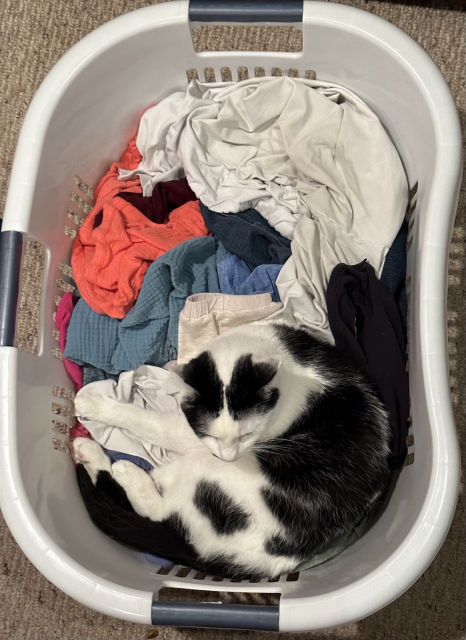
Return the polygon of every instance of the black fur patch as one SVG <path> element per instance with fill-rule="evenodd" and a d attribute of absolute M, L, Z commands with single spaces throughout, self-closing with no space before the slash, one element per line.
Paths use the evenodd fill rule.
<path fill-rule="evenodd" d="M 306 329 L 293 327 L 285 325 L 276 324 L 274 327 L 275 332 L 295 362 L 305 367 L 312 366 L 323 371 L 327 376 L 332 373 L 332 381 L 336 381 L 336 377 L 343 376 L 344 380 L 347 381 L 355 376 L 363 374 L 369 384 L 366 372 L 362 372 L 351 356 L 329 344 L 321 341 L 312 336 Z"/>
<path fill-rule="evenodd" d="M 98 473 L 96 481 L 96 490 L 100 492 L 102 495 L 106 495 L 111 501 L 127 511 L 134 512 L 133 506 L 128 499 L 125 490 L 117 483 L 109 472 L 101 469 Z"/>
<path fill-rule="evenodd" d="M 310 519 L 310 511 L 308 503 L 300 505 L 298 496 L 264 487 L 261 492 L 263 499 L 276 519 L 283 525 L 288 535 L 287 538 L 276 534 L 265 541 L 265 550 L 272 555 L 281 556 L 298 557 L 303 560 L 309 555 L 310 543 L 313 547 L 320 543 L 319 533 L 315 538 L 313 533 L 307 531 L 306 524 Z M 301 528 L 296 527 L 296 523 L 301 523 Z"/>
<path fill-rule="evenodd" d="M 94 485 L 84 465 L 79 464 L 77 468 L 78 483 L 85 505 L 94 524 L 107 535 L 122 544 L 133 549 L 168 559 L 175 564 L 191 567 L 196 570 L 211 575 L 226 576 L 236 580 L 258 579 L 263 576 L 253 569 L 235 562 L 235 557 L 223 555 L 203 558 L 199 556 L 190 541 L 189 531 L 182 519 L 181 515 L 175 512 L 163 521 L 156 522 L 121 507 L 121 493 L 126 494 L 120 485 L 113 480 L 108 472 L 102 472 L 101 481 Z"/>
<path fill-rule="evenodd" d="M 218 483 L 203 481 L 197 485 L 194 497 L 194 503 L 201 513 L 210 519 L 212 526 L 218 534 L 223 534 L 228 535 L 247 528 L 249 524 L 249 515 L 226 494 L 220 487 Z"/>
<path fill-rule="evenodd" d="M 230 383 L 226 390 L 226 397 L 229 410 L 234 419 L 240 419 L 244 415 L 251 412 L 267 413 L 275 407 L 279 397 L 279 392 L 277 388 L 264 388 L 271 381 L 277 372 L 277 368 L 267 363 L 253 363 L 251 354 L 245 354 L 239 358 L 234 367 Z"/>
<path fill-rule="evenodd" d="M 216 365 L 210 353 L 205 351 L 197 357 L 189 362 L 183 369 L 182 376 L 185 382 L 195 389 L 196 393 L 192 396 L 185 399 L 183 403 L 182 408 L 190 425 L 197 435 L 201 437 L 206 434 L 204 432 L 206 422 L 216 418 L 220 413 L 223 407 L 223 384 L 219 377 Z"/>
<path fill-rule="evenodd" d="M 292 557 L 301 559 L 305 559 L 307 554 L 305 553 L 298 553 L 296 542 L 294 537 L 289 540 L 286 540 L 282 537 L 278 535 L 274 535 L 267 539 L 264 546 L 266 552 L 271 555 L 276 556 L 281 556 Z"/>

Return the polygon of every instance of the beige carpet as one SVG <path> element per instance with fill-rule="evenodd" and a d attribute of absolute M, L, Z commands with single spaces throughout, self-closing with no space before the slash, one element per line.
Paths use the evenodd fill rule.
<path fill-rule="evenodd" d="M 388 607 L 360 622 L 321 633 L 289 634 L 272 634 L 194 629 L 152 628 L 122 622 L 96 613 L 72 600 L 49 583 L 29 562 L 17 546 L 0 515 L 0 639 L 140 639 L 157 637 L 161 639 L 228 639 L 276 637 L 345 640 L 460 640 L 465 638 L 465 555 L 464 492 L 451 529 L 445 544 L 432 565 L 411 589 Z M 2 211 L 17 137 L 27 107 L 35 91 L 50 68 L 73 44 L 94 28 L 120 14 L 152 3 L 135 0 L 0 0 L 0 211 Z M 418 6 L 358 0 L 344 2 L 371 11 L 399 26 L 413 37 L 430 53 L 450 84 L 465 124 L 465 79 L 464 75 L 466 14 L 461 12 L 462 0 L 419 0 Z M 451 249 L 449 284 L 449 335 L 452 393 L 463 456 L 465 460 L 465 357 L 465 287 L 464 270 L 465 248 L 465 192 L 464 184 Z M 200 49 L 255 48 L 263 50 L 297 48 L 300 39 L 288 31 L 225 29 L 205 29 L 195 36 Z"/>

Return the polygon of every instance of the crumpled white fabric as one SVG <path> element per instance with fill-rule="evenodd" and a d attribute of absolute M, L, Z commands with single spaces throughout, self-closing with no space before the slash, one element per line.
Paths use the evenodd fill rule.
<path fill-rule="evenodd" d="M 150 195 L 156 182 L 180 178 L 185 174 L 196 196 L 208 207 L 217 212 L 232 213 L 255 207 L 284 237 L 292 238 L 294 228 L 301 215 L 321 220 L 324 234 L 329 224 L 338 226 L 341 233 L 359 238 L 360 234 L 377 244 L 394 238 L 393 230 L 398 224 L 400 210 L 404 215 L 408 192 L 406 178 L 398 154 L 377 117 L 362 100 L 350 91 L 338 85 L 315 80 L 283 77 L 262 77 L 235 83 L 203 83 L 193 80 L 186 91 L 174 93 L 146 112 L 141 120 L 136 144 L 144 159 L 135 171 L 120 171 L 122 180 L 140 175 L 145 195 Z"/>
<path fill-rule="evenodd" d="M 398 153 L 375 114 L 352 92 L 336 84 L 295 78 L 264 77 L 233 83 L 206 84 L 192 81 L 187 91 L 173 94 L 144 113 L 136 142 L 143 159 L 137 170 L 121 173 L 121 178 L 140 176 L 145 195 L 150 195 L 156 182 L 186 176 L 192 189 L 205 205 L 216 212 L 233 213 L 252 207 L 257 209 L 284 237 L 292 238 L 292 257 L 284 264 L 276 284 L 285 308 L 270 318 L 306 325 L 318 337 L 333 342 L 328 322 L 325 293 L 332 270 L 338 263 L 357 264 L 366 258 L 380 275 L 385 257 L 402 223 L 408 200 L 408 184 Z"/>
<path fill-rule="evenodd" d="M 192 390 L 177 374 L 165 369 L 148 365 L 143 365 L 136 370 L 120 373 L 118 383 L 113 380 L 107 380 L 97 381 L 84 386 L 77 394 L 77 396 L 95 395 L 106 396 L 122 403 L 130 403 L 141 408 L 169 414 L 181 413 L 180 401 L 186 392 Z M 165 453 L 163 449 L 144 440 L 127 430 L 80 417 L 80 421 L 88 430 L 96 442 L 108 449 L 141 457 L 153 465 L 164 461 Z"/>
<path fill-rule="evenodd" d="M 325 296 L 331 272 L 336 265 L 342 263 L 353 265 L 358 264 L 366 259 L 375 269 L 379 277 L 382 269 L 386 254 L 391 244 L 381 245 L 360 239 L 351 238 L 351 241 L 345 242 L 336 231 L 332 234 L 324 234 L 319 232 L 320 221 L 302 217 L 297 224 L 291 245 L 292 255 L 283 266 L 275 282 L 284 308 L 267 317 L 268 321 L 283 321 L 305 326 L 319 339 L 333 344 L 334 340 L 329 323 Z M 322 263 L 322 255 L 326 255 L 327 264 Z M 400 226 L 404 216 L 400 216 L 398 226 Z"/>

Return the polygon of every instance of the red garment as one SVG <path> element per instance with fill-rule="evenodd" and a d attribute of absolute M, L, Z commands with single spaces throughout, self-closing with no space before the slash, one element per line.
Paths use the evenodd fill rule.
<path fill-rule="evenodd" d="M 74 439 L 80 437 L 91 439 L 92 439 L 92 437 L 89 431 L 82 424 L 78 422 L 76 425 L 70 428 L 70 439 Z"/>
<path fill-rule="evenodd" d="M 151 263 L 162 254 L 189 239 L 210 235 L 202 217 L 198 202 L 190 202 L 172 211 L 166 224 L 154 224 L 128 202 L 115 196 L 120 190 L 142 193 L 139 180 L 122 182 L 117 180 L 118 168 L 134 169 L 139 164 L 141 157 L 132 140 L 119 163 L 114 163 L 109 172 L 100 182 L 95 191 L 96 205 L 87 217 L 73 244 L 72 259 L 73 275 L 81 295 L 95 312 L 122 319 L 136 302 L 146 272 Z"/>
<path fill-rule="evenodd" d="M 74 307 L 79 299 L 74 294 L 67 292 L 62 296 L 57 309 L 55 323 L 59 333 L 59 343 L 62 353 L 64 353 L 66 344 L 66 338 L 69 324 Z M 74 384 L 77 392 L 83 387 L 83 371 L 82 367 L 64 357 L 63 362 L 70 378 Z"/>

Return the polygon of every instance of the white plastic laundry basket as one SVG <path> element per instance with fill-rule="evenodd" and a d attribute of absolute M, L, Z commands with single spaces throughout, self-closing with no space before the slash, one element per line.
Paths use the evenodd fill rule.
<path fill-rule="evenodd" d="M 461 177 L 461 136 L 458 116 L 447 83 L 426 52 L 402 31 L 370 13 L 337 4 L 291 0 L 273 5 L 282 12 L 280 21 L 302 22 L 304 49 L 299 53 L 218 52 L 196 53 L 191 40 L 188 1 L 169 2 L 141 9 L 117 18 L 85 37 L 55 65 L 34 97 L 21 130 L 10 183 L 2 233 L 0 331 L 1 438 L 0 455 L 1 508 L 12 533 L 27 556 L 50 581 L 78 601 L 101 612 L 140 623 L 250 628 L 289 631 L 316 630 L 356 621 L 387 605 L 411 586 L 433 560 L 447 533 L 456 505 L 459 476 L 459 453 L 450 398 L 446 332 L 446 294 L 448 251 Z M 251 78 L 260 66 L 268 76 L 273 68 L 297 70 L 302 78 L 310 68 L 316 71 L 318 79 L 340 83 L 358 94 L 379 116 L 401 155 L 411 186 L 418 182 L 417 205 L 410 224 L 408 263 L 411 410 L 415 460 L 402 471 L 389 504 L 377 523 L 362 539 L 333 560 L 300 574 L 299 580 L 251 583 L 194 579 L 195 571 L 179 577 L 179 566 L 164 576 L 141 556 L 108 539 L 91 522 L 81 500 L 70 455 L 53 447 L 53 438 L 68 438 L 52 431 L 52 388 L 72 389 L 62 362 L 54 356 L 53 314 L 58 278 L 64 278 L 59 263 L 69 263 L 73 222 L 69 221 L 70 192 L 76 191 L 75 175 L 93 187 L 136 131 L 143 109 L 175 91 L 187 89 L 187 70 L 197 70 L 202 80 L 207 67 L 219 81 L 226 66 L 236 80 L 237 68 L 246 67 Z M 39 356 L 31 355 L 13 346 L 21 236 L 35 239 L 47 247 L 39 337 Z M 158 593 L 163 586 L 200 590 L 281 593 L 280 607 L 158 602 Z M 245 21 L 245 9 L 250 21 L 273 21 L 269 3 L 191 1 L 191 20 Z M 80 192 L 81 204 L 91 201 Z"/>

